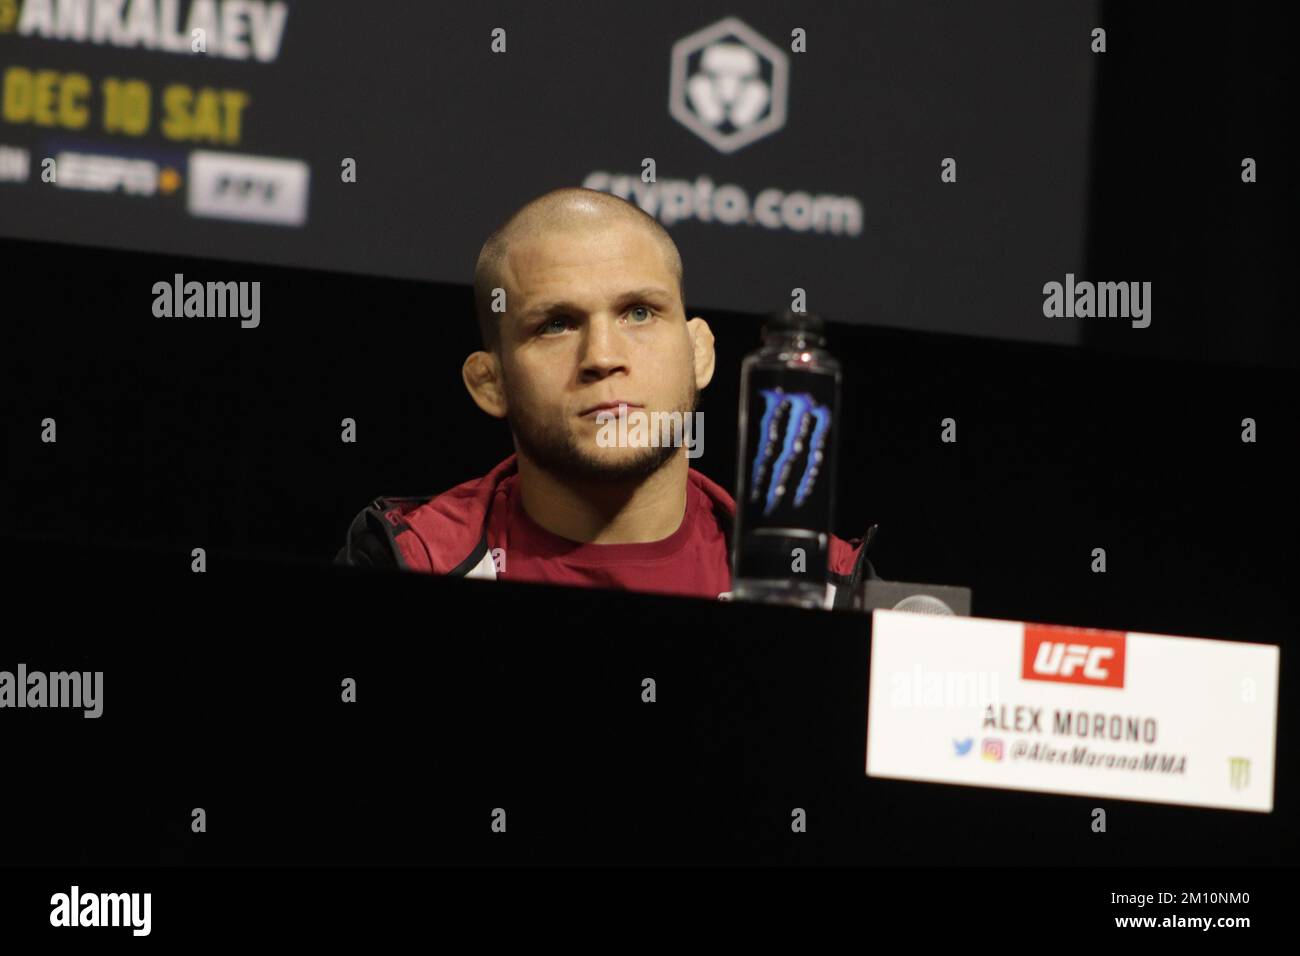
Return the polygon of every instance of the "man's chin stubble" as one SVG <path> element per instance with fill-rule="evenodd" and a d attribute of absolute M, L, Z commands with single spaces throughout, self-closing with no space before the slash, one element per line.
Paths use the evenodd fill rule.
<path fill-rule="evenodd" d="M 649 478 L 670 462 L 680 449 L 669 445 L 628 450 L 612 459 L 602 459 L 587 453 L 570 435 L 558 441 L 544 439 L 538 442 L 516 429 L 514 438 L 526 456 L 538 466 L 559 478 L 571 481 L 607 484 L 640 482 Z"/>
<path fill-rule="evenodd" d="M 670 446 L 639 448 L 635 454 L 621 456 L 618 461 L 595 460 L 580 449 L 574 449 L 577 466 L 574 478 L 607 483 L 627 483 L 644 481 L 668 464 L 681 449 Z"/>

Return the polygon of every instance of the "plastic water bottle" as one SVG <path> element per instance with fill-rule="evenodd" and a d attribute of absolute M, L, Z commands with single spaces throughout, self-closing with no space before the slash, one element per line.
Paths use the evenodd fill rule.
<path fill-rule="evenodd" d="M 741 375 L 736 508 L 732 552 L 732 599 L 825 608 L 828 590 L 829 546 L 834 514 L 834 487 L 842 373 L 840 364 L 825 348 L 824 321 L 811 314 L 785 312 L 764 324 L 762 347 L 743 358 Z"/>

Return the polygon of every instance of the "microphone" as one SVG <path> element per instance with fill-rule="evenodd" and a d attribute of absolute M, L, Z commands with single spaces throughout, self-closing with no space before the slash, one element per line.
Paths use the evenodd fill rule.
<path fill-rule="evenodd" d="M 940 599 L 927 594 L 918 594 L 907 597 L 900 601 L 894 606 L 894 610 L 916 613 L 940 615 L 954 615 L 953 609 Z"/>
<path fill-rule="evenodd" d="M 972 590 L 966 587 L 868 579 L 864 584 L 858 596 L 858 605 L 861 610 L 886 609 L 915 613 L 960 616 L 971 616 Z"/>

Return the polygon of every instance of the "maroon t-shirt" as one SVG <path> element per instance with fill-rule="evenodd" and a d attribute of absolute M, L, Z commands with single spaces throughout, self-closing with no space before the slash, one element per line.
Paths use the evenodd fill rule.
<path fill-rule="evenodd" d="M 681 525 L 668 537 L 655 542 L 606 544 L 573 542 L 541 527 L 523 510 L 516 474 L 504 479 L 496 490 L 488 522 L 488 548 L 503 548 L 504 568 L 497 572 L 500 579 L 611 588 L 709 598 L 714 599 L 731 589 L 726 537 L 714 515 L 710 498 L 688 481 L 686 509 Z"/>

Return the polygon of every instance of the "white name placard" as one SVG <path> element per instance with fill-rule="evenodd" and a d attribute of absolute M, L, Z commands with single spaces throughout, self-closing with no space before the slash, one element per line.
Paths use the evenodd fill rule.
<path fill-rule="evenodd" d="M 1273 810 L 1279 656 L 1278 646 L 878 610 L 873 613 L 867 725 L 866 775 L 876 777 L 1264 812 Z"/>

